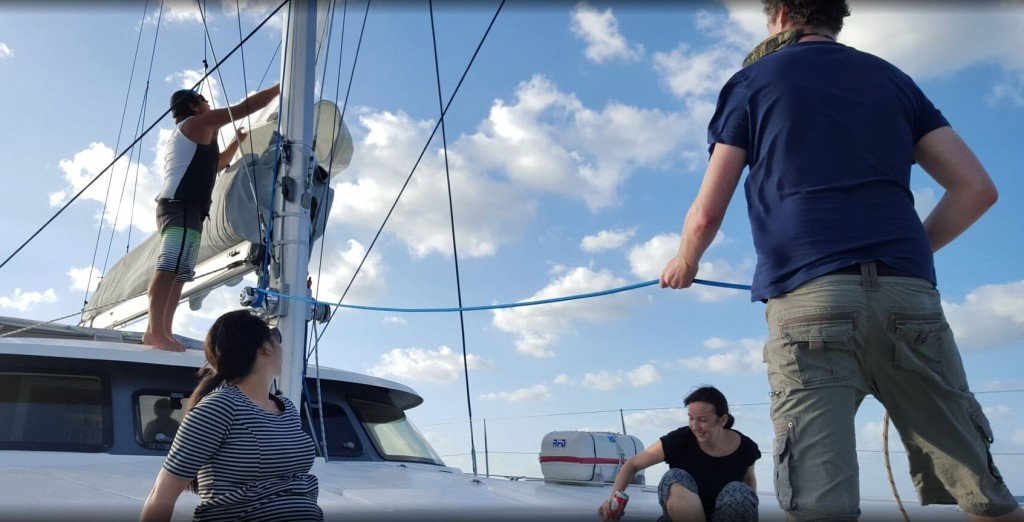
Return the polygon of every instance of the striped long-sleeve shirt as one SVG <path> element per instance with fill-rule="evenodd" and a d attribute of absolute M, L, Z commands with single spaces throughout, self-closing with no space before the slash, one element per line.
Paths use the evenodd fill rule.
<path fill-rule="evenodd" d="M 194 520 L 323 520 L 323 514 L 317 504 L 318 487 L 317 478 L 309 473 L 315 456 L 313 442 L 301 428 L 299 415 L 293 404 L 286 397 L 273 397 L 283 407 L 280 414 L 268 413 L 257 406 L 236 386 L 228 384 L 212 392 L 195 406 L 184 418 L 163 467 L 172 474 L 183 479 L 198 478 L 201 502 L 194 513 Z"/>

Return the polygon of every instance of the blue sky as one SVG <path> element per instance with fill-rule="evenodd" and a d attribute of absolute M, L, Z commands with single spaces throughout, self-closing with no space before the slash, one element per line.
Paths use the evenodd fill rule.
<path fill-rule="evenodd" d="M 696 191 L 706 162 L 705 128 L 719 88 L 765 31 L 756 2 L 673 4 L 510 3 L 503 12 L 447 116 L 464 303 L 474 305 L 593 291 L 656 277 L 675 248 L 684 213 Z M 474 417 L 487 419 L 492 473 L 538 475 L 535 453 L 545 432 L 563 429 L 620 429 L 619 412 L 510 419 L 551 413 L 625 409 L 627 429 L 648 444 L 685 421 L 680 400 L 693 385 L 716 384 L 739 406 L 737 427 L 771 453 L 766 382 L 759 355 L 765 336 L 762 305 L 737 292 L 700 288 L 678 292 L 650 289 L 567 305 L 465 315 Z M 972 230 L 936 255 L 939 284 L 972 384 L 996 429 L 995 457 L 1014 493 L 1024 493 L 1024 393 L 988 393 L 1023 388 L 1024 302 L 1020 201 L 1024 201 L 1020 129 L 1024 123 L 1024 8 L 911 3 L 889 8 L 855 2 L 840 41 L 888 59 L 911 74 L 980 157 L 1000 189 L 1000 201 Z M 142 44 L 128 99 L 121 149 L 134 137 L 153 46 L 157 4 L 151 1 L 143 23 L 143 5 L 4 4 L 0 9 L 0 84 L 5 187 L 0 193 L 6 228 L 0 251 L 5 257 L 113 157 L 137 40 Z M 324 299 L 338 297 L 439 115 L 426 3 L 372 5 L 345 120 L 356 139 L 352 166 L 334 178 L 336 198 L 326 238 L 325 267 L 319 278 Z M 124 164 L 115 169 L 107 216 L 100 218 L 107 181 L 103 179 L 0 272 L 0 314 L 49 320 L 79 310 L 100 222 L 104 222 L 96 269 L 102 270 L 114 215 L 120 212 L 108 267 L 127 246 L 137 244 L 154 230 L 152 197 L 159 184 L 158 152 L 171 124 L 165 121 L 144 142 L 121 198 Z M 451 464 L 470 469 L 458 316 L 403 316 L 346 311 L 338 314 L 321 347 L 321 364 L 389 377 L 413 386 L 427 402 L 409 414 Z M 354 303 L 401 306 L 454 306 L 456 299 L 440 141 L 436 139 L 347 301 Z M 166 4 L 152 65 L 145 124 L 166 110 L 167 97 L 202 73 L 203 27 L 193 2 Z M 436 10 L 443 90 L 448 97 L 491 16 L 494 5 L 440 3 Z M 755 260 L 742 195 L 735 196 L 717 242 L 706 254 L 699 278 L 748 283 Z M 255 88 L 267 67 L 276 78 L 279 20 L 257 35 L 245 48 L 245 83 L 240 58 L 228 63 L 215 83 L 215 99 L 236 101 Z M 881 406 L 869 399 L 857 419 L 864 496 L 889 496 L 879 453 Z M 199 338 L 215 316 L 236 305 L 237 287 L 212 293 L 201 312 L 180 311 L 176 330 Z M 207 11 L 216 55 L 222 56 L 239 41 L 235 1 L 213 1 Z M 341 69 L 343 94 L 365 3 L 350 4 Z M 941 198 L 941 189 L 917 168 L 911 184 L 922 216 Z M 324 85 L 331 99 L 337 83 L 340 9 Z M 273 7 L 270 2 L 241 2 L 245 34 Z M 902 455 L 893 462 L 903 497 L 913 496 Z M 769 457 L 757 466 L 760 489 L 772 489 Z M 483 463 L 482 423 L 477 422 L 477 446 Z M 648 481 L 657 480 L 664 467 L 649 469 Z"/>

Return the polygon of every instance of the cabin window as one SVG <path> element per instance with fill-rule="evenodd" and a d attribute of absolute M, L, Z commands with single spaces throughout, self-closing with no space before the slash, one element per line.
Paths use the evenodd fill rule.
<path fill-rule="evenodd" d="M 345 411 L 340 405 L 328 402 L 323 402 L 323 427 L 327 435 L 327 452 L 330 457 L 355 457 L 363 454 L 362 445 L 351 421 Z M 309 422 L 306 409 L 301 412 L 303 430 L 312 435 L 317 444 L 317 455 L 322 456 L 322 449 L 320 415 L 319 405 L 312 401 L 308 406 L 312 416 L 312 423 Z"/>
<path fill-rule="evenodd" d="M 370 435 L 375 445 L 385 459 L 421 462 L 444 465 L 441 459 L 420 433 L 406 417 L 403 410 L 393 405 L 355 399 L 350 400 L 356 414 Z"/>
<path fill-rule="evenodd" d="M 135 430 L 137 442 L 144 447 L 152 449 L 169 449 L 184 416 L 184 410 L 188 397 L 188 393 L 154 390 L 136 391 L 134 402 L 135 406 L 136 420 Z"/>
<path fill-rule="evenodd" d="M 98 376 L 72 375 L 20 372 L 0 372 L 0 448 L 7 449 L 73 451 L 103 451 L 111 446 L 109 395 L 105 382 Z"/>

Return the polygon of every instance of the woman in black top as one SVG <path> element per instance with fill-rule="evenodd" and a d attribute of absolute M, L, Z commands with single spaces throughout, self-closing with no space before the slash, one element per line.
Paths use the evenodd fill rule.
<path fill-rule="evenodd" d="M 755 442 L 732 428 L 734 419 L 728 410 L 728 404 L 723 394 L 714 387 L 706 386 L 695 390 L 683 400 L 688 409 L 689 425 L 671 432 L 626 462 L 619 471 L 612 492 L 624 491 L 638 471 L 663 461 L 670 467 L 659 484 L 659 501 L 664 511 L 661 520 L 682 521 L 755 521 L 758 516 L 758 501 L 753 463 L 762 456 Z M 598 512 L 607 519 L 609 501 L 605 501 Z"/>
<path fill-rule="evenodd" d="M 315 456 L 313 441 L 301 428 L 300 417 L 294 405 L 286 397 L 270 394 L 271 382 L 281 374 L 283 357 L 280 332 L 246 310 L 225 313 L 214 322 L 204 344 L 208 366 L 199 372 L 203 378 L 194 392 L 167 458 L 143 509 L 141 519 L 145 522 L 170 520 L 177 499 L 187 487 L 200 495 L 201 502 L 195 511 L 193 521 L 257 520 L 266 521 L 296 521 L 323 520 L 323 514 L 317 504 L 318 484 L 316 477 L 309 473 Z"/>

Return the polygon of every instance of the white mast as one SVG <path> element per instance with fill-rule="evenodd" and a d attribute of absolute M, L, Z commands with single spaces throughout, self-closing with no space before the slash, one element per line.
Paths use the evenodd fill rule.
<path fill-rule="evenodd" d="M 310 247 L 310 181 L 313 167 L 313 112 L 315 61 L 316 4 L 313 0 L 293 0 L 288 7 L 286 28 L 282 37 L 285 51 L 282 66 L 282 89 L 281 131 L 285 140 L 282 157 L 288 159 L 282 166 L 274 211 L 272 242 L 276 260 L 270 266 L 270 287 L 283 294 L 308 295 L 307 282 Z M 277 309 L 277 324 L 282 333 L 285 352 L 280 390 L 299 408 L 301 403 L 305 357 L 306 326 L 312 315 L 312 306 L 300 301 L 280 299 Z"/>

